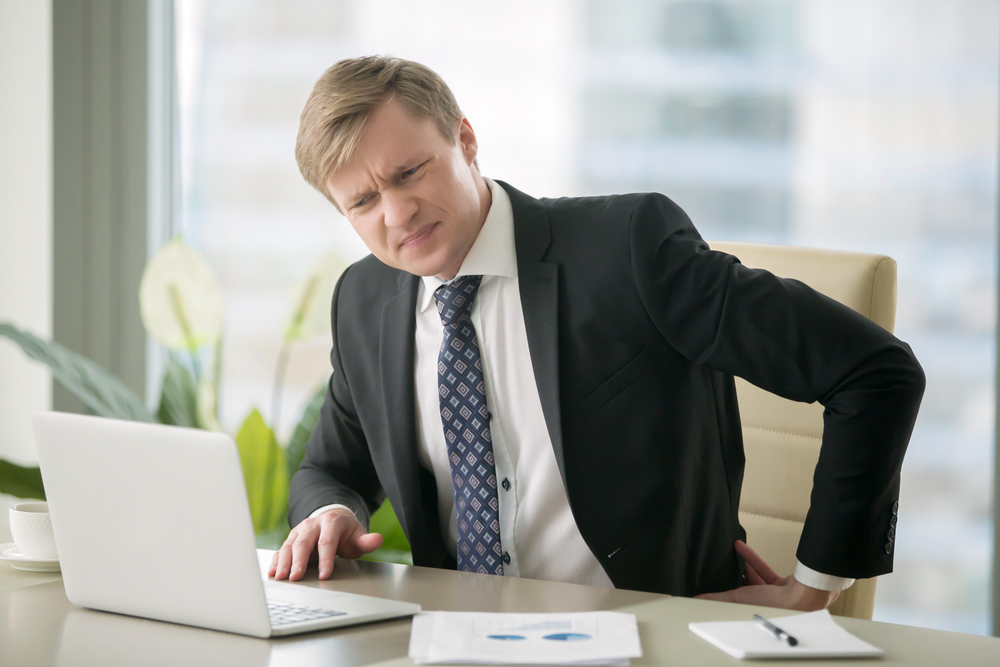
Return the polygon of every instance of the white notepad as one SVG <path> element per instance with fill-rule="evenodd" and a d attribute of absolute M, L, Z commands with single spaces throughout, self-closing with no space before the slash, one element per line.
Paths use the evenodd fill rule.
<path fill-rule="evenodd" d="M 498 664 L 603 665 L 629 665 L 630 658 L 642 656 L 635 615 L 611 612 L 557 613 L 539 614 L 448 612 L 425 612 L 413 617 L 409 657 L 418 664 L 446 664 L 451 663 Z"/>
<path fill-rule="evenodd" d="M 874 657 L 882 655 L 883 651 L 854 636 L 835 623 L 826 609 L 809 613 L 768 619 L 798 640 L 798 645 L 790 646 L 777 639 L 752 620 L 738 621 L 690 623 L 689 628 L 695 633 L 732 656 L 741 659 L 864 657 Z"/>

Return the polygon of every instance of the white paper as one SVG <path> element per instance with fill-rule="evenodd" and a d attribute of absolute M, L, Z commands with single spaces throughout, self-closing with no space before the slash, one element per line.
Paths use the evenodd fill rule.
<path fill-rule="evenodd" d="M 642 656 L 635 615 L 612 612 L 597 612 L 554 614 L 467 613 L 459 612 L 427 612 L 415 615 L 412 626 L 409 657 L 418 664 L 474 663 L 481 664 L 624 665 L 629 665 L 630 658 Z"/>
<path fill-rule="evenodd" d="M 770 658 L 792 658 L 869 657 L 882 655 L 883 651 L 854 636 L 835 623 L 826 609 L 805 614 L 767 618 L 773 623 L 798 640 L 797 646 L 790 646 L 779 640 L 752 620 L 741 621 L 690 623 L 689 628 L 698 635 L 732 656 L 741 659 Z"/>

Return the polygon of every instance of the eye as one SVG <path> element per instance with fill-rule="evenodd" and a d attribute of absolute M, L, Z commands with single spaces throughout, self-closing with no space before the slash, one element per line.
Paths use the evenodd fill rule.
<path fill-rule="evenodd" d="M 422 164 L 412 168 L 405 171 L 400 174 L 400 178 L 404 180 L 412 176 L 424 165 Z"/>
<path fill-rule="evenodd" d="M 367 195 L 360 199 L 350 208 L 354 209 L 361 208 L 371 200 L 372 195 Z"/>

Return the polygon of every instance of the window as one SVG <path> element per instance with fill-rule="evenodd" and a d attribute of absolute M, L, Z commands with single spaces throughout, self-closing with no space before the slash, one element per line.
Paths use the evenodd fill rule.
<path fill-rule="evenodd" d="M 223 369 L 223 420 L 232 427 L 253 404 L 267 409 L 291 291 L 311 263 L 332 249 L 351 262 L 367 253 L 344 219 L 300 178 L 292 156 L 299 114 L 312 85 L 325 68 L 344 57 L 385 52 L 426 63 L 447 80 L 479 134 L 482 170 L 538 197 L 657 189 L 687 210 L 705 237 L 831 247 L 889 254 L 899 262 L 898 335 L 912 345 L 928 376 L 927 392 L 904 466 L 894 574 L 880 579 L 875 619 L 986 634 L 992 529 L 990 518 L 994 389 L 997 142 L 1000 0 L 953 2 L 591 0 L 579 3 L 528 1 L 426 5 L 395 0 L 177 1 L 183 172 L 182 227 L 187 240 L 203 250 L 221 276 L 229 310 Z M 327 338 L 295 349 L 289 367 L 286 406 L 300 406 L 329 371 Z M 278 432 L 286 435 L 293 424 L 284 417 Z"/>

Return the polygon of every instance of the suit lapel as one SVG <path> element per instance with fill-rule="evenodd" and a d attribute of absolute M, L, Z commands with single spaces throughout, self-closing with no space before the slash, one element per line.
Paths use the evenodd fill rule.
<path fill-rule="evenodd" d="M 414 472 L 419 470 L 416 433 L 414 379 L 414 354 L 416 301 L 419 277 L 400 271 L 398 294 L 386 302 L 383 308 L 380 333 L 380 367 L 383 401 L 390 454 L 400 497 L 399 512 L 412 507 L 414 512 L 422 508 L 418 479 Z M 407 530 L 411 536 L 419 531 Z"/>
<path fill-rule="evenodd" d="M 564 484 L 566 480 L 562 439 L 559 382 L 558 315 L 558 265 L 541 261 L 552 241 L 548 212 L 538 201 L 522 193 L 505 183 L 497 181 L 509 194 L 513 211 L 518 274 L 519 290 L 533 371 L 547 427 Z"/>

